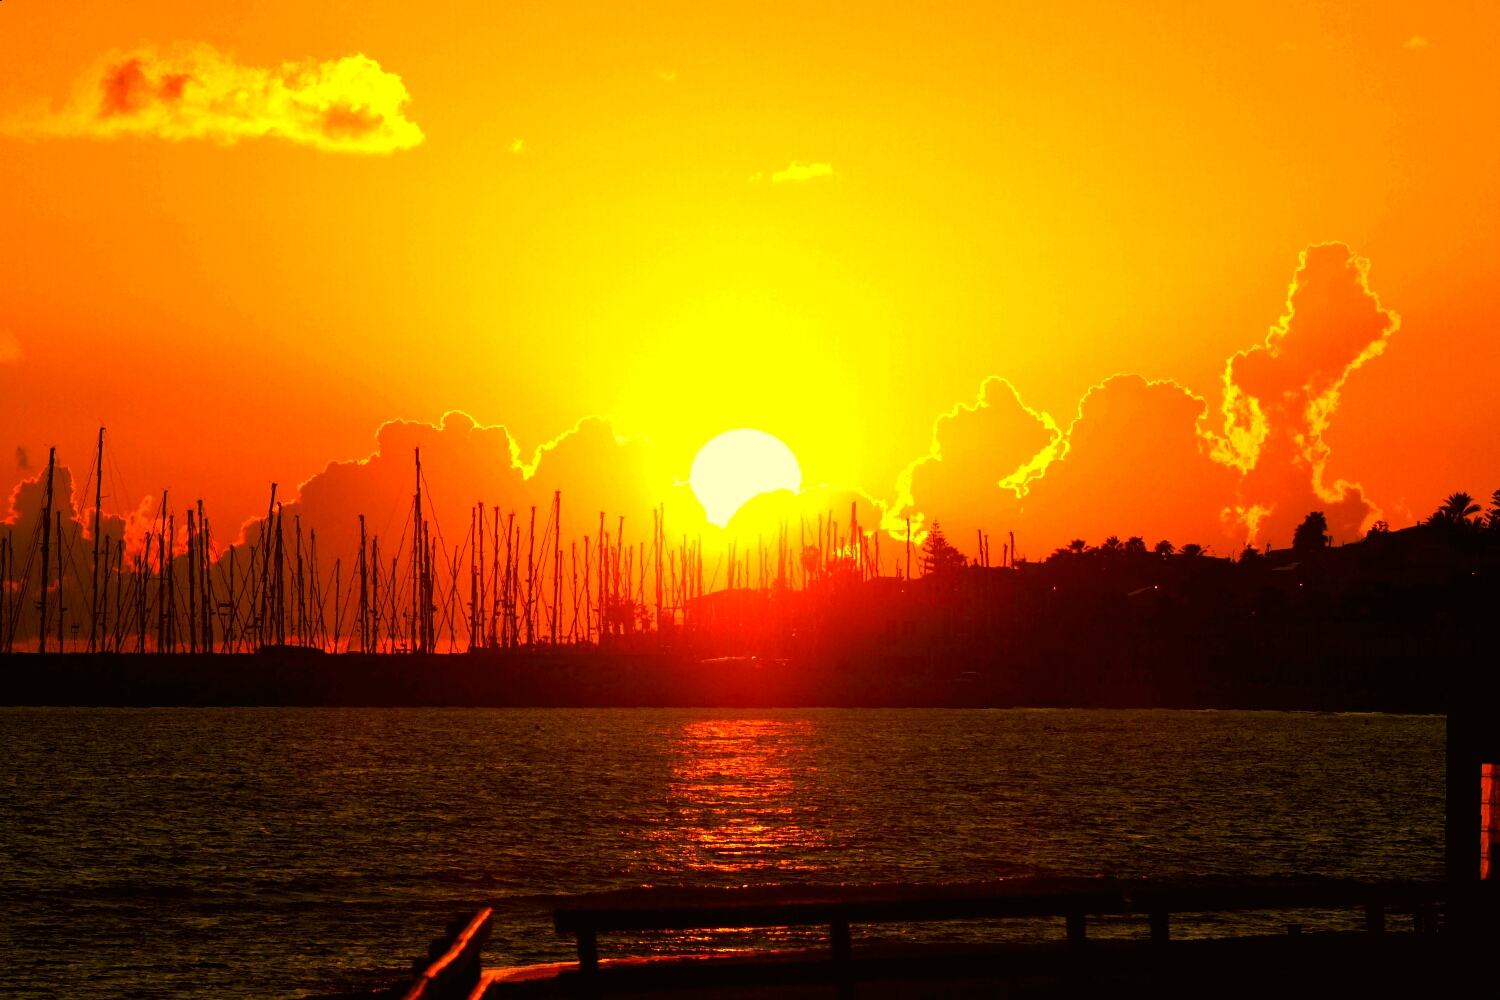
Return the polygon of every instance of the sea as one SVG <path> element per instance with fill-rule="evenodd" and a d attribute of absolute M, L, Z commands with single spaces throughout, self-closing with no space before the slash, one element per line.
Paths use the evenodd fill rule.
<path fill-rule="evenodd" d="M 1445 724 L 1443 717 L 1307 713 L 1053 710 L 824 710 L 62 709 L 0 708 L 0 994 L 31 997 L 317 997 L 393 983 L 455 914 L 496 907 L 488 966 L 568 960 L 574 943 L 553 933 L 549 911 L 562 895 L 638 886 L 957 882 L 1047 874 L 1141 876 L 1310 874 L 1381 879 L 1441 879 Z M 600 938 L 602 956 L 817 945 L 820 929 Z M 1061 921 L 855 928 L 856 941 L 1061 938 Z M 1357 927 L 1362 914 L 1336 912 L 1175 917 L 1173 936 L 1281 932 L 1292 918 L 1316 928 Z M 1090 934 L 1146 936 L 1143 917 L 1091 924 Z"/>

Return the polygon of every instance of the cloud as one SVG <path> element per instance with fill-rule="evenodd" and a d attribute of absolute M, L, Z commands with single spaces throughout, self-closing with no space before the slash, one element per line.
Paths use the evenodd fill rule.
<path fill-rule="evenodd" d="M 1023 551 L 1036 557 L 1076 536 L 1097 541 L 1110 534 L 1170 537 L 1178 543 L 1191 540 L 1229 552 L 1235 545 L 1220 512 L 1235 501 L 1236 474 L 1210 458 L 1211 443 L 1195 429 L 1209 403 L 1171 380 L 1149 381 L 1138 375 L 1115 375 L 1086 391 L 1068 428 L 1062 430 L 1049 414 L 1029 408 L 1009 382 L 992 377 L 984 382 L 976 405 L 962 404 L 936 420 L 930 452 L 912 464 L 897 485 L 904 505 L 894 520 L 914 512 L 914 524 L 937 519 L 950 539 L 966 552 L 977 549 L 976 533 L 1015 532 Z M 1000 559 L 1000 544 L 992 539 L 993 558 Z"/>
<path fill-rule="evenodd" d="M 1025 494 L 1028 482 L 1056 456 L 1064 441 L 1064 433 L 1047 413 L 1028 408 L 1011 382 L 993 375 L 982 382 L 974 404 L 961 403 L 935 419 L 928 453 L 914 460 L 898 475 L 896 509 L 891 526 L 904 537 L 906 514 L 913 514 L 913 534 L 926 523 L 924 513 L 939 513 L 950 533 L 962 530 L 966 538 L 972 521 L 982 518 L 982 511 L 970 510 L 976 497 L 984 506 L 995 490 L 1009 491 L 1011 498 Z M 923 497 L 924 508 L 913 513 L 914 493 Z"/>
<path fill-rule="evenodd" d="M 422 130 L 403 116 L 409 96 L 400 77 L 382 70 L 379 64 L 361 53 L 326 62 L 287 62 L 276 68 L 244 66 L 205 43 L 182 43 L 163 49 L 148 47 L 104 57 L 77 81 L 73 98 L 61 111 L 11 119 L 6 130 L 16 134 L 72 137 L 150 136 L 169 140 L 206 139 L 228 145 L 246 139 L 273 136 L 326 151 L 373 154 L 412 148 L 424 140 Z"/>
<path fill-rule="evenodd" d="M 451 411 L 437 423 L 397 420 L 382 425 L 376 433 L 375 450 L 365 458 L 333 462 L 294 489 L 280 488 L 285 531 L 300 517 L 304 530 L 316 528 L 320 551 L 347 554 L 358 550 L 359 515 L 365 515 L 367 534 L 380 537 L 386 559 L 410 543 L 416 449 L 421 451 L 425 515 L 449 557 L 454 546 L 467 544 L 471 507 L 483 501 L 487 510 L 512 514 L 525 537 L 531 508 L 536 507 L 538 534 L 546 522 L 555 491 L 561 492 L 564 543 L 596 534 L 601 512 L 605 513 L 612 538 L 619 531 L 619 516 L 624 516 L 627 543 L 651 538 L 652 511 L 665 502 L 670 530 L 700 531 L 704 514 L 685 486 L 676 486 L 660 464 L 653 445 L 646 439 L 618 437 L 607 420 L 591 416 L 527 453 L 504 425 L 483 426 L 461 411 Z M 252 544 L 260 535 L 256 519 L 243 524 L 238 544 Z"/>
<path fill-rule="evenodd" d="M 1381 514 L 1358 483 L 1326 478 L 1330 449 L 1324 438 L 1349 375 L 1383 352 L 1400 321 L 1367 286 L 1368 264 L 1340 243 L 1311 246 L 1301 254 L 1288 297 L 1288 312 L 1263 341 L 1227 359 L 1217 407 L 1177 383 L 1117 374 L 1085 392 L 1073 421 L 1062 431 L 1049 415 L 1029 408 L 1009 381 L 986 378 L 975 404 L 961 404 L 936 419 L 929 453 L 913 461 L 897 480 L 897 502 L 885 527 L 900 538 L 907 513 L 917 525 L 936 518 L 962 549 L 973 541 L 975 530 L 1013 530 L 1030 541 L 1022 550 L 1037 555 L 1078 536 L 1095 542 L 1109 534 L 1155 536 L 1210 545 L 1225 555 L 1247 542 L 1289 543 L 1293 529 L 1310 510 L 1324 510 L 1335 539 L 1352 539 Z"/>
<path fill-rule="evenodd" d="M 1272 528 L 1284 541 L 1311 506 L 1325 508 L 1335 537 L 1346 538 L 1358 533 L 1365 521 L 1374 519 L 1380 512 L 1365 500 L 1360 485 L 1342 480 L 1325 483 L 1325 469 L 1331 452 L 1323 436 L 1338 406 L 1340 394 L 1350 374 L 1384 351 L 1401 320 L 1382 306 L 1367 284 L 1369 263 L 1338 242 L 1312 246 L 1303 251 L 1287 297 L 1287 313 L 1261 343 L 1228 359 L 1223 377 L 1222 434 L 1216 434 L 1215 459 L 1242 472 L 1241 504 L 1253 537 Z"/>
<path fill-rule="evenodd" d="M 17 363 L 23 357 L 23 350 L 19 341 L 9 329 L 0 329 L 0 365 Z"/>
<path fill-rule="evenodd" d="M 1403 44 L 1404 48 L 1413 50 L 1426 48 L 1428 45 L 1428 40 L 1423 36 L 1419 35 L 1415 35 Z"/>
<path fill-rule="evenodd" d="M 15 455 L 16 463 L 19 469 L 24 471 L 30 469 L 30 465 L 28 453 L 23 446 L 17 446 L 15 450 Z"/>
<path fill-rule="evenodd" d="M 821 177 L 832 176 L 834 172 L 831 163 L 803 163 L 799 161 L 793 161 L 786 169 L 772 173 L 771 182 L 776 183 L 791 181 L 807 181 Z"/>
<path fill-rule="evenodd" d="M 516 155 L 527 153 L 531 151 L 529 146 L 520 138 L 514 138 L 508 145 L 509 152 Z"/>
<path fill-rule="evenodd" d="M 1208 412 L 1210 403 L 1172 380 L 1150 381 L 1136 374 L 1114 376 L 1087 390 L 1068 429 L 1062 454 L 1037 472 L 1016 517 L 1031 541 L 1082 537 L 1095 542 L 1109 535 L 1139 535 L 1154 541 L 1166 537 L 1179 544 L 1192 540 L 1226 554 L 1236 547 L 1235 531 L 1223 521 L 1222 512 L 1235 501 L 1237 474 L 1211 458 L 1212 443 L 1197 432 L 1197 424 Z"/>

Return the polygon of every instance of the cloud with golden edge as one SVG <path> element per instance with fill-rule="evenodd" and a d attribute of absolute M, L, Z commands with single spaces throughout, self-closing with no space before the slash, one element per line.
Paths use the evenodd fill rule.
<path fill-rule="evenodd" d="M 1311 510 L 1323 510 L 1335 538 L 1353 539 L 1382 514 L 1357 482 L 1329 480 L 1327 432 L 1350 374 L 1384 352 L 1400 318 L 1382 306 L 1367 282 L 1369 264 L 1341 243 L 1308 246 L 1302 253 L 1287 297 L 1287 313 L 1262 341 L 1227 360 L 1218 408 L 1172 380 L 1151 381 L 1136 375 L 1114 375 L 1086 391 L 1065 430 L 1049 416 L 1026 406 L 1011 383 L 993 376 L 984 381 L 974 404 L 961 403 L 935 419 L 929 451 L 909 464 L 896 480 L 898 498 L 883 526 L 899 539 L 905 536 L 905 515 L 911 514 L 913 531 L 936 517 L 960 548 L 978 531 L 1006 526 L 1056 545 L 1066 538 L 1187 531 L 1192 540 L 1230 551 L 1247 542 L 1288 542 L 1297 523 Z"/>
<path fill-rule="evenodd" d="M 380 537 L 383 552 L 404 538 L 406 544 L 415 484 L 415 450 L 421 453 L 424 512 L 449 551 L 467 537 L 472 509 L 482 501 L 488 510 L 516 514 L 515 526 L 529 525 L 530 507 L 538 509 L 540 531 L 556 492 L 561 492 L 565 539 L 594 533 L 603 510 L 612 535 L 618 531 L 618 518 L 624 514 L 629 541 L 650 537 L 653 514 L 665 502 L 669 527 L 697 534 L 701 530 L 702 512 L 686 487 L 676 488 L 654 444 L 648 438 L 619 436 L 608 419 L 592 416 L 527 450 L 503 424 L 482 425 L 465 412 L 453 410 L 436 422 L 393 420 L 382 424 L 375 435 L 373 452 L 361 458 L 332 462 L 293 489 L 278 490 L 288 524 L 298 516 L 304 526 L 315 527 L 324 551 L 357 551 L 360 515 L 365 515 L 368 534 Z M 236 545 L 257 542 L 260 530 L 257 517 L 242 523 Z"/>
<path fill-rule="evenodd" d="M 78 80 L 73 97 L 61 110 L 18 117 L 7 122 L 6 132 L 35 136 L 112 138 L 122 136 L 147 136 L 176 141 L 201 138 L 227 145 L 246 139 L 273 136 L 329 152 L 384 154 L 412 148 L 424 141 L 421 129 L 403 115 L 410 98 L 401 78 L 361 53 L 329 61 L 286 62 L 275 68 L 244 66 L 206 43 L 182 43 L 164 48 L 148 47 L 106 55 Z"/>
<path fill-rule="evenodd" d="M 925 513 L 915 510 L 915 494 L 979 495 L 984 489 L 1006 489 L 1018 497 L 1026 494 L 1029 481 L 1043 474 L 1048 464 L 1066 450 L 1065 434 L 1048 413 L 1026 406 L 1013 384 L 997 375 L 982 380 L 974 404 L 960 402 L 934 420 L 928 453 L 913 460 L 898 475 L 896 487 L 897 498 L 882 526 L 895 537 L 905 540 L 910 515 L 913 542 L 925 539 Z M 993 400 L 990 395 L 992 388 L 998 390 Z"/>
<path fill-rule="evenodd" d="M 803 163 L 799 161 L 793 161 L 786 169 L 774 172 L 771 176 L 771 182 L 778 183 L 790 181 L 803 182 L 822 177 L 832 176 L 834 172 L 831 163 Z"/>
<path fill-rule="evenodd" d="M 1274 526 L 1289 535 L 1292 519 L 1300 519 L 1314 503 L 1325 506 L 1336 537 L 1349 537 L 1379 515 L 1379 510 L 1365 500 L 1360 484 L 1344 481 L 1324 482 L 1330 451 L 1324 437 L 1348 377 L 1366 363 L 1384 352 L 1400 324 L 1399 315 L 1383 307 L 1368 283 L 1369 263 L 1340 242 L 1309 246 L 1302 253 L 1288 293 L 1287 312 L 1261 343 L 1235 354 L 1227 362 L 1223 377 L 1222 434 L 1206 428 L 1205 433 L 1216 441 L 1213 458 L 1240 471 L 1242 504 L 1254 538 L 1270 515 L 1282 508 Z M 1286 509 L 1283 501 L 1296 501 L 1298 509 Z"/>

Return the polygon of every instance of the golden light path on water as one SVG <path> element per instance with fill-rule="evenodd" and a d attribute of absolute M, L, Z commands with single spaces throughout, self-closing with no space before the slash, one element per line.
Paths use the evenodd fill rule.
<path fill-rule="evenodd" d="M 758 881 L 779 881 L 774 872 L 814 872 L 827 867 L 818 857 L 831 846 L 826 817 L 820 817 L 815 793 L 816 759 L 808 744 L 815 734 L 810 720 L 706 719 L 687 724 L 674 742 L 670 799 L 671 822 L 655 832 L 656 848 L 682 869 L 751 876 L 759 871 Z"/>

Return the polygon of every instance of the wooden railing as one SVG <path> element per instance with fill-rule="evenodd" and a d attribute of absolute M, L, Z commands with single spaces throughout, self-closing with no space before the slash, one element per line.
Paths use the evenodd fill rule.
<path fill-rule="evenodd" d="M 480 950 L 490 935 L 492 924 L 492 909 L 487 908 L 477 912 L 458 933 L 452 936 L 446 948 L 419 975 L 404 995 L 403 1000 L 450 1000 L 467 996 L 480 978 Z"/>
<path fill-rule="evenodd" d="M 1091 878 L 1063 879 L 1040 878 L 951 885 L 893 885 L 818 887 L 783 886 L 735 889 L 640 889 L 575 897 L 554 912 L 556 932 L 576 936 L 580 972 L 598 970 L 598 935 L 611 932 L 811 926 L 828 926 L 831 957 L 838 963 L 850 960 L 850 925 L 1025 917 L 1064 917 L 1069 943 L 1077 948 L 1086 942 L 1088 917 L 1115 914 L 1138 914 L 1147 916 L 1153 941 L 1168 941 L 1171 913 L 1260 910 L 1363 908 L 1367 931 L 1382 932 L 1386 911 L 1425 908 L 1448 900 L 1448 886 L 1443 883 L 1381 882 L 1330 879 L 1192 880 L 1176 881 Z"/>

